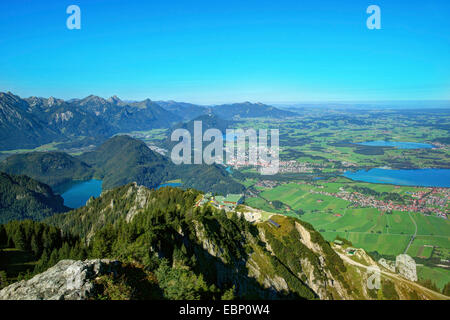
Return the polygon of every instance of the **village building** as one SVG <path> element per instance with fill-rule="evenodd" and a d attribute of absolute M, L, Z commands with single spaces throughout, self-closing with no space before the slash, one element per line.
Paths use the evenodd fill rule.
<path fill-rule="evenodd" d="M 211 193 L 207 193 L 196 203 L 196 207 L 204 205 L 208 203 L 219 209 L 223 209 L 227 211 L 231 211 L 235 209 L 238 205 L 243 203 L 245 198 L 243 194 L 229 194 L 225 197 L 220 195 L 214 197 Z"/>

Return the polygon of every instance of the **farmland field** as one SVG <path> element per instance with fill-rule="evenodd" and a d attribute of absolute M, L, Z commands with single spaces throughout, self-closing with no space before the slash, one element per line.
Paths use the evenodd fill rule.
<path fill-rule="evenodd" d="M 278 200 L 286 204 L 294 210 L 301 209 L 305 211 L 344 210 L 350 204 L 346 201 L 330 197 L 310 193 L 310 187 L 306 185 L 291 184 L 287 184 L 262 193 L 261 197 L 270 201 Z"/>
<path fill-rule="evenodd" d="M 417 224 L 417 235 L 408 251 L 411 256 L 417 256 L 419 248 L 425 245 L 438 246 L 444 249 L 450 249 L 450 221 L 434 216 L 428 216 L 415 212 L 410 213 L 411 218 L 407 212 L 394 211 L 387 213 L 371 207 L 357 208 L 353 207 L 349 201 L 326 195 L 310 192 L 319 190 L 331 193 L 338 192 L 343 185 L 369 188 L 378 192 L 395 192 L 401 194 L 416 192 L 425 189 L 410 187 L 397 187 L 390 185 L 384 185 L 364 183 L 345 182 L 344 178 L 339 182 L 329 183 L 322 181 L 311 184 L 286 183 L 271 189 L 264 189 L 257 198 L 250 198 L 246 200 L 247 204 L 268 211 L 279 213 L 283 210 L 276 210 L 270 206 L 270 201 L 280 201 L 294 210 L 302 209 L 301 219 L 312 224 L 316 229 L 320 231 L 327 240 L 332 241 L 338 235 L 352 241 L 353 245 L 363 248 L 367 251 L 376 251 L 381 254 L 390 255 L 397 255 L 404 252 L 416 228 L 414 222 Z M 421 253 L 426 255 L 429 249 Z"/>
<path fill-rule="evenodd" d="M 425 266 L 417 266 L 417 271 L 419 279 L 431 279 L 441 291 L 444 286 L 444 285 L 450 282 L 450 274 L 449 270 L 447 270 L 440 268 L 433 268 Z"/>
<path fill-rule="evenodd" d="M 413 257 L 418 257 L 423 255 L 430 251 L 431 247 L 427 249 L 420 254 L 419 254 L 422 247 L 427 246 L 434 246 L 434 249 L 432 251 L 432 256 L 430 252 L 430 257 L 436 257 L 440 259 L 444 259 L 446 260 L 450 258 L 449 251 L 450 253 L 450 248 L 448 244 L 450 242 L 450 238 L 447 233 L 447 235 L 437 236 L 417 236 L 409 249 L 407 253 Z"/>
<path fill-rule="evenodd" d="M 353 246 L 362 248 L 371 253 L 375 252 L 395 261 L 395 255 L 404 253 L 414 234 L 417 234 L 406 252 L 420 263 L 417 269 L 419 281 L 431 281 L 441 290 L 446 283 L 450 281 L 450 270 L 435 265 L 450 259 L 450 220 L 432 215 L 427 215 L 417 212 L 407 212 L 395 210 L 385 212 L 373 207 L 353 207 L 352 202 L 330 196 L 344 190 L 372 190 L 376 194 L 396 194 L 405 199 L 412 199 L 411 195 L 419 192 L 426 193 L 430 190 L 426 188 L 355 182 L 345 178 L 335 178 L 331 181 L 323 180 L 311 182 L 300 181 L 281 184 L 273 188 L 257 187 L 258 197 L 247 198 L 246 203 L 251 206 L 260 208 L 266 211 L 292 215 L 291 209 L 302 213 L 299 218 L 312 224 L 323 236 L 328 241 L 333 241 L 338 236 L 351 241 Z M 286 207 L 276 209 L 272 203 L 276 201 L 283 203 Z"/>

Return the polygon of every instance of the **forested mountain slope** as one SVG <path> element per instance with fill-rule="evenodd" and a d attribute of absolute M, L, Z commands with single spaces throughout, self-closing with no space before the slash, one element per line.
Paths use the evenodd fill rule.
<path fill-rule="evenodd" d="M 226 294 L 241 298 L 367 299 L 393 299 L 398 298 L 407 299 L 413 297 L 419 299 L 442 298 L 439 294 L 424 290 L 409 281 L 399 281 L 394 277 L 382 277 L 384 289 L 367 290 L 367 273 L 365 269 L 344 261 L 311 225 L 297 219 L 281 216 L 271 217 L 280 227 L 276 227 L 267 221 L 251 224 L 235 213 L 219 211 L 209 206 L 194 208 L 194 204 L 201 194 L 193 189 L 185 191 L 175 188 L 162 188 L 156 191 L 130 184 L 106 192 L 100 198 L 91 200 L 85 207 L 45 220 L 64 231 L 80 236 L 90 248 L 90 257 L 115 259 L 125 263 L 132 263 L 141 266 L 156 278 L 165 298 L 200 298 L 204 299 L 219 298 Z M 112 279 L 111 286 L 119 284 Z"/>
<path fill-rule="evenodd" d="M 222 165 L 176 165 L 168 158 L 150 150 L 144 142 L 125 135 L 119 135 L 109 139 L 93 151 L 74 157 L 62 152 L 36 152 L 12 155 L 0 163 L 0 170 L 12 174 L 23 174 L 45 183 L 53 187 L 72 180 L 86 180 L 95 177 L 103 180 L 103 189 L 109 189 L 132 182 L 136 182 L 150 188 L 154 188 L 167 181 L 175 179 L 181 179 L 184 187 L 190 187 L 205 191 L 209 191 L 222 194 L 243 192 L 244 187 L 231 178 Z M 202 179 L 198 179 L 201 175 Z"/>
<path fill-rule="evenodd" d="M 87 164 L 75 157 L 63 152 L 33 152 L 29 153 L 17 154 L 9 157 L 0 163 L 0 170 L 12 174 L 26 175 L 30 177 L 53 187 L 73 180 L 86 180 L 92 177 L 94 170 Z"/>
<path fill-rule="evenodd" d="M 26 176 L 9 175 L 0 171 L 0 223 L 4 223 L 11 220 L 18 220 L 29 219 L 40 220 L 53 214 L 67 211 L 70 209 L 63 205 L 63 199 L 58 195 L 53 194 L 52 190 L 49 186 L 32 179 Z"/>

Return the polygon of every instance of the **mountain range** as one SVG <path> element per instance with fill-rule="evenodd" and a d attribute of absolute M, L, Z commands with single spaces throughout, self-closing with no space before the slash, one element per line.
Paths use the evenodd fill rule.
<path fill-rule="evenodd" d="M 167 101 L 160 101 L 156 102 L 148 99 L 142 101 L 124 102 L 116 96 L 106 99 L 92 95 L 82 99 L 72 99 L 66 101 L 52 97 L 48 98 L 34 97 L 23 99 L 10 92 L 0 94 L 0 150 L 30 149 L 53 142 L 58 142 L 69 148 L 73 142 L 75 146 L 92 145 L 98 145 L 115 134 L 136 131 L 143 131 L 158 128 L 169 128 L 178 122 L 189 121 L 201 116 L 213 113 L 220 118 L 227 120 L 254 117 L 262 117 L 281 118 L 295 115 L 294 113 L 259 103 L 253 104 L 248 102 L 208 107 L 181 102 Z"/>
<path fill-rule="evenodd" d="M 60 137 L 59 133 L 51 128 L 45 123 L 37 118 L 31 111 L 27 102 L 12 94 L 8 93 L 0 93 L 0 148 L 4 150 L 24 148 L 33 148 L 59 139 Z"/>
<path fill-rule="evenodd" d="M 221 118 L 229 120 L 235 119 L 236 120 L 242 118 L 265 118 L 278 119 L 296 116 L 296 113 L 276 108 L 275 107 L 260 103 L 255 103 L 245 102 L 243 103 L 225 104 L 212 107 L 212 112 Z"/>

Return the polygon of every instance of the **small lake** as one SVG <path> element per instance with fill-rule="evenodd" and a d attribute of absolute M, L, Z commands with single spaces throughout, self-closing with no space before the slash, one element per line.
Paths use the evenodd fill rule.
<path fill-rule="evenodd" d="M 96 197 L 100 196 L 102 189 L 102 180 L 97 180 L 93 179 L 88 181 L 74 181 L 60 186 L 55 188 L 54 192 L 60 194 L 64 200 L 64 204 L 68 207 L 76 209 L 85 205 L 87 201 L 91 196 Z"/>
<path fill-rule="evenodd" d="M 425 143 L 407 142 L 384 141 L 379 140 L 381 141 L 371 141 L 367 142 L 357 143 L 359 145 L 369 146 L 382 147 L 394 147 L 398 149 L 429 149 L 434 147 L 433 145 Z"/>
<path fill-rule="evenodd" d="M 355 172 L 348 171 L 344 173 L 344 176 L 353 180 L 374 183 L 380 183 L 398 185 L 413 186 L 436 187 L 450 187 L 450 169 L 423 169 L 401 170 L 395 170 L 379 168 L 375 168 L 367 171 L 366 170 L 362 170 Z"/>
<path fill-rule="evenodd" d="M 182 186 L 182 183 L 175 182 L 171 182 L 169 183 L 165 183 L 160 185 L 155 189 L 158 190 L 159 188 L 166 187 L 178 187 Z"/>
<path fill-rule="evenodd" d="M 231 142 L 236 141 L 243 135 L 237 132 L 233 133 L 235 134 L 226 134 L 226 133 L 221 136 L 223 136 L 223 140 L 224 142 L 227 141 Z"/>

